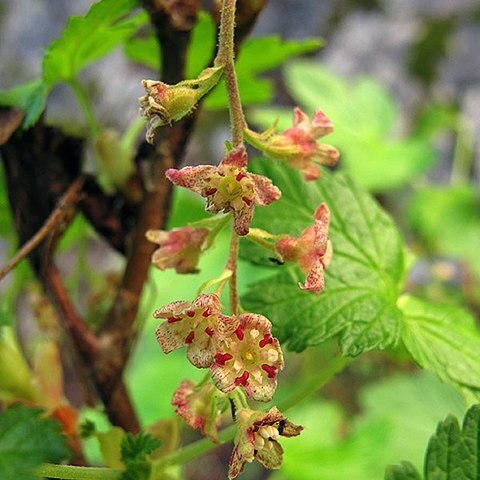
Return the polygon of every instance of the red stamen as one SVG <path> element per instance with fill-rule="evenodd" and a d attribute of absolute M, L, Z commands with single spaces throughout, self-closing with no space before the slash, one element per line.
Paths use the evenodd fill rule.
<path fill-rule="evenodd" d="M 205 333 L 211 337 L 212 337 L 214 333 L 213 329 L 209 328 L 211 327 L 206 327 L 205 329 Z"/>
<path fill-rule="evenodd" d="M 245 172 L 240 171 L 236 176 L 236 180 L 239 181 L 245 177 L 247 176 Z"/>
<path fill-rule="evenodd" d="M 205 190 L 205 195 L 212 195 L 216 193 L 217 191 L 217 189 L 216 188 L 212 188 L 210 189 L 206 191 Z"/>
<path fill-rule="evenodd" d="M 242 200 L 249 206 L 251 206 L 253 202 L 252 201 L 252 200 L 244 196 L 243 198 L 242 196 Z"/>
<path fill-rule="evenodd" d="M 187 337 L 185 339 L 185 343 L 188 344 L 192 343 L 193 339 L 194 341 L 195 334 L 193 330 L 187 335 Z"/>
<path fill-rule="evenodd" d="M 186 315 L 189 317 L 194 317 L 195 315 L 195 311 L 192 311 L 190 310 L 186 312 Z"/>
<path fill-rule="evenodd" d="M 269 378 L 274 378 L 276 374 L 277 368 L 274 366 L 273 366 L 266 364 L 262 364 L 261 367 L 267 374 Z"/>
<path fill-rule="evenodd" d="M 172 317 L 174 316 L 167 318 L 167 322 L 170 323 L 172 323 L 177 322 L 182 320 L 182 318 Z"/>
<path fill-rule="evenodd" d="M 225 366 L 226 362 L 232 359 L 233 357 L 231 354 L 227 353 L 221 354 L 223 353 L 217 353 L 214 358 L 216 363 L 221 366 Z"/>
<path fill-rule="evenodd" d="M 205 317 L 207 317 L 211 315 L 210 309 L 208 306 L 207 309 L 203 312 L 202 316 Z"/>
<path fill-rule="evenodd" d="M 246 371 L 239 377 L 235 378 L 235 382 L 234 380 L 235 385 L 247 386 L 248 383 L 249 373 L 250 372 Z"/>
<path fill-rule="evenodd" d="M 236 330 L 235 333 L 237 337 L 240 341 L 243 340 L 244 336 L 244 332 L 242 327 L 243 326 L 239 325 Z"/>
<path fill-rule="evenodd" d="M 273 337 L 269 334 L 265 334 L 262 340 L 260 340 L 259 345 L 262 348 L 269 344 L 273 343 Z"/>

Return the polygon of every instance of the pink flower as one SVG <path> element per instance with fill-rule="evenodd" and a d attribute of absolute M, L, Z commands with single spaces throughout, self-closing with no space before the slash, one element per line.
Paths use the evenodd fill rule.
<path fill-rule="evenodd" d="M 238 429 L 235 441 L 234 448 L 229 465 L 229 479 L 233 479 L 243 471 L 245 462 L 252 462 L 255 458 L 265 467 L 271 469 L 278 469 L 282 462 L 283 450 L 277 439 L 281 436 L 290 437 L 299 435 L 303 428 L 302 426 L 294 424 L 285 418 L 276 407 L 272 407 L 267 413 L 259 412 L 248 409 L 241 409 L 236 414 Z"/>
<path fill-rule="evenodd" d="M 195 228 L 190 226 L 186 226 L 181 228 L 177 228 L 170 231 L 154 230 L 148 230 L 145 237 L 150 241 L 161 246 L 153 253 L 151 261 L 153 265 L 162 270 L 169 268 L 175 268 L 177 273 L 198 273 L 197 266 L 200 254 L 205 247 L 209 229 L 205 228 Z"/>
<path fill-rule="evenodd" d="M 183 380 L 174 393 L 171 403 L 177 406 L 175 411 L 194 429 L 200 428 L 201 432 L 216 442 L 217 433 L 220 417 L 220 411 L 217 405 L 217 398 L 222 395 L 214 385 L 209 381 L 200 386 L 196 386 L 191 380 Z"/>
<path fill-rule="evenodd" d="M 316 163 L 331 166 L 335 165 L 339 156 L 338 150 L 332 146 L 319 143 L 316 140 L 332 132 L 334 127 L 328 117 L 318 108 L 315 112 L 311 123 L 307 116 L 300 108 L 295 107 L 293 118 L 293 127 L 286 130 L 282 133 L 273 135 L 268 131 L 264 134 L 259 134 L 247 129 L 245 133 L 247 140 L 254 146 L 259 149 L 267 156 L 271 158 L 285 161 L 293 167 L 302 171 L 305 180 L 314 180 L 320 177 L 321 172 Z"/>
<path fill-rule="evenodd" d="M 199 368 L 208 368 L 214 362 L 216 351 L 216 342 L 232 334 L 237 328 L 239 323 L 236 317 L 222 315 L 220 301 L 216 294 L 203 294 L 191 301 L 175 301 L 164 306 L 154 312 L 154 317 L 167 319 L 156 330 L 157 339 L 163 351 L 167 354 L 176 349 L 186 345 L 188 358 L 193 365 Z"/>
<path fill-rule="evenodd" d="M 285 260 L 298 262 L 303 272 L 307 274 L 305 285 L 299 284 L 300 288 L 313 291 L 318 294 L 324 289 L 324 270 L 330 262 L 332 254 L 332 250 L 331 243 L 328 237 L 328 230 L 330 217 L 330 213 L 326 204 L 322 203 L 317 209 L 314 214 L 314 225 L 305 229 L 299 237 L 295 237 L 291 236 L 283 238 L 276 243 L 276 249 L 280 256 Z"/>
<path fill-rule="evenodd" d="M 284 368 L 283 355 L 278 340 L 271 336 L 271 324 L 269 320 L 260 314 L 246 313 L 238 316 L 239 324 L 234 334 L 220 342 L 212 364 L 210 368 L 215 385 L 222 391 L 226 393 L 231 391 L 238 386 L 243 386 L 247 394 L 257 401 L 270 401 L 276 389 L 278 372 Z"/>
<path fill-rule="evenodd" d="M 222 212 L 226 213 L 231 211 L 234 218 L 234 224 L 235 232 L 239 235 L 247 235 L 253 215 L 254 205 L 267 205 L 280 198 L 281 194 L 280 190 L 272 184 L 271 180 L 265 177 L 247 172 L 247 153 L 243 146 L 228 153 L 218 167 L 206 165 L 191 167 L 186 167 L 180 170 L 172 169 L 167 170 L 166 175 L 171 182 L 194 191 L 207 199 L 206 210 L 213 213 Z"/>

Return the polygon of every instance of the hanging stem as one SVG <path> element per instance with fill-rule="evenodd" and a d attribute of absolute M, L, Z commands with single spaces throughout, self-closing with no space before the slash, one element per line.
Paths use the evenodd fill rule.
<path fill-rule="evenodd" d="M 243 112 L 238 85 L 234 62 L 234 40 L 235 22 L 236 0 L 223 0 L 221 15 L 219 37 L 219 49 L 214 64 L 217 66 L 223 65 L 225 69 L 225 80 L 229 104 L 230 120 L 231 125 L 233 146 L 238 147 L 243 144 L 243 131 L 247 126 Z"/>
<path fill-rule="evenodd" d="M 232 231 L 230 247 L 229 253 L 229 257 L 225 268 L 232 272 L 230 278 L 229 282 L 230 288 L 229 290 L 230 294 L 230 301 L 231 311 L 234 316 L 238 315 L 239 299 L 238 295 L 237 278 L 237 267 L 239 247 L 239 238 L 232 225 Z"/>

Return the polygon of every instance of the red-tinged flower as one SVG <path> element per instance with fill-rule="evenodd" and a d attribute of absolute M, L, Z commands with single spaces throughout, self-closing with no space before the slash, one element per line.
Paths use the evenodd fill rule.
<path fill-rule="evenodd" d="M 304 230 L 302 234 L 298 237 L 289 236 L 278 241 L 275 246 L 278 253 L 284 260 L 298 262 L 303 272 L 307 274 L 305 285 L 299 284 L 300 288 L 313 291 L 317 294 L 321 293 L 324 288 L 324 271 L 331 259 L 332 253 L 332 247 L 328 235 L 330 213 L 326 204 L 322 203 L 317 209 L 314 214 L 314 225 Z"/>
<path fill-rule="evenodd" d="M 333 131 L 333 125 L 329 118 L 318 108 L 315 112 L 311 123 L 307 116 L 300 108 L 295 107 L 293 118 L 293 127 L 286 130 L 282 133 L 272 135 L 269 130 L 264 134 L 259 134 L 247 129 L 245 133 L 247 140 L 267 156 L 274 159 L 286 161 L 291 166 L 302 171 L 305 180 L 314 180 L 320 177 L 321 171 L 316 164 L 321 164 L 329 166 L 334 166 L 338 160 L 339 154 L 337 149 L 332 146 L 320 143 L 316 140 Z"/>
<path fill-rule="evenodd" d="M 259 314 L 245 313 L 238 316 L 239 324 L 234 334 L 219 344 L 212 364 L 210 368 L 214 382 L 219 389 L 226 393 L 239 386 L 244 387 L 246 393 L 255 400 L 264 401 L 271 400 L 277 385 L 277 373 L 284 368 L 283 355 L 278 340 L 271 335 L 271 323 L 267 318 Z"/>
<path fill-rule="evenodd" d="M 272 184 L 271 180 L 263 176 L 250 173 L 246 170 L 247 162 L 247 153 L 243 146 L 228 153 L 218 167 L 206 165 L 191 167 L 186 167 L 180 170 L 172 169 L 167 170 L 166 175 L 169 180 L 176 185 L 191 189 L 207 199 L 206 210 L 213 213 L 233 212 L 235 232 L 239 235 L 247 235 L 253 215 L 254 205 L 267 205 L 280 198 L 281 194 L 280 190 Z"/>
<path fill-rule="evenodd" d="M 197 265 L 201 253 L 205 247 L 209 229 L 205 228 L 198 228 L 187 226 L 168 231 L 156 230 L 148 230 L 145 237 L 150 241 L 161 246 L 152 254 L 151 263 L 161 270 L 174 267 L 177 273 L 198 273 Z"/>
<path fill-rule="evenodd" d="M 208 368 L 213 363 L 216 352 L 216 342 L 232 334 L 237 328 L 239 323 L 235 316 L 222 315 L 220 301 L 216 294 L 204 294 L 195 298 L 192 302 L 186 301 L 175 301 L 164 306 L 154 312 L 154 317 L 167 319 L 156 329 L 156 337 L 163 351 L 167 354 L 176 349 L 187 345 L 187 357 L 193 365 L 199 368 Z"/>
<path fill-rule="evenodd" d="M 283 449 L 277 440 L 281 436 L 290 437 L 299 435 L 303 428 L 302 426 L 294 424 L 285 418 L 276 407 L 272 407 L 267 413 L 260 412 L 247 409 L 241 409 L 236 414 L 238 429 L 235 439 L 234 448 L 229 465 L 229 479 L 233 479 L 243 471 L 246 462 L 252 462 L 255 458 L 265 467 L 269 469 L 278 469 L 282 463 Z"/>
<path fill-rule="evenodd" d="M 185 421 L 189 425 L 195 429 L 200 428 L 202 434 L 207 436 L 214 441 L 216 441 L 217 433 L 217 429 L 219 425 L 221 412 L 217 405 L 217 398 L 223 394 L 209 381 L 197 387 L 191 380 L 183 380 L 174 393 L 171 403 L 177 406 L 175 412 L 179 414 Z"/>

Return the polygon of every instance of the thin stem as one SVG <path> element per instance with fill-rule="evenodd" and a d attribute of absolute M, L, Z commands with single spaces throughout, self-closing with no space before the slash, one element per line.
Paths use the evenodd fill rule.
<path fill-rule="evenodd" d="M 38 477 L 45 478 L 51 478 L 69 480 L 115 480 L 119 479 L 122 473 L 122 470 L 98 467 L 84 467 L 68 465 L 43 464 L 36 469 L 35 473 Z"/>
<path fill-rule="evenodd" d="M 229 104 L 230 120 L 231 125 L 233 146 L 238 147 L 243 144 L 243 131 L 247 126 L 243 112 L 238 85 L 234 62 L 234 42 L 235 22 L 236 0 L 223 0 L 222 5 L 219 36 L 219 48 L 214 64 L 217 66 L 223 65 L 225 69 L 225 80 Z"/>
<path fill-rule="evenodd" d="M 239 302 L 237 282 L 237 267 L 239 248 L 239 238 L 232 225 L 232 231 L 230 247 L 229 253 L 229 257 L 227 262 L 226 269 L 232 272 L 230 278 L 229 283 L 230 301 L 231 311 L 233 315 L 238 315 L 238 310 Z"/>
<path fill-rule="evenodd" d="M 22 247 L 6 265 L 0 269 L 0 280 L 6 276 L 10 270 L 14 268 L 20 261 L 31 253 L 41 242 L 48 234 L 53 232 L 56 227 L 62 222 L 67 214 L 70 207 L 75 204 L 78 199 L 79 193 L 84 182 L 84 177 L 82 177 L 75 181 L 65 193 L 60 200 L 57 207 L 55 209 L 49 216 L 38 232 L 26 243 Z"/>
<path fill-rule="evenodd" d="M 122 138 L 121 143 L 122 150 L 127 153 L 133 151 L 135 142 L 142 131 L 145 127 L 145 121 L 142 117 L 138 117 L 130 123 Z"/>
<path fill-rule="evenodd" d="M 472 168 L 472 163 L 474 156 L 473 148 L 474 142 L 471 124 L 465 120 L 460 119 L 456 130 L 457 136 L 454 152 L 452 165 L 451 176 L 450 180 L 452 184 L 460 184 L 468 182 Z"/>
<path fill-rule="evenodd" d="M 100 125 L 98 121 L 95 116 L 92 105 L 88 96 L 84 88 L 78 80 L 75 78 L 69 81 L 69 84 L 74 92 L 85 115 L 86 121 L 89 129 L 91 133 L 94 137 L 97 136 L 100 131 Z"/>

